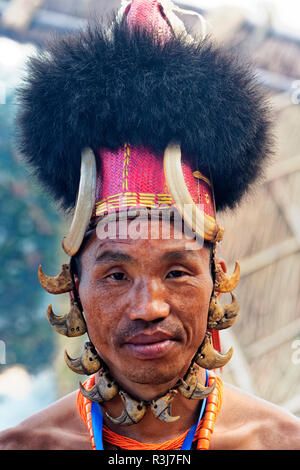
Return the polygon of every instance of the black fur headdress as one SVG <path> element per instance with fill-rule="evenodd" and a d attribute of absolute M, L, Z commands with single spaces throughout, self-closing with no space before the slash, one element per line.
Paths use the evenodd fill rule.
<path fill-rule="evenodd" d="M 270 126 L 268 109 L 264 98 L 250 68 L 235 57 L 214 46 L 209 39 L 188 44 L 183 37 L 175 37 L 163 44 L 145 31 L 137 30 L 131 33 L 125 23 L 114 22 L 109 35 L 96 20 L 86 29 L 53 41 L 47 49 L 29 61 L 27 78 L 19 90 L 19 113 L 17 119 L 17 139 L 18 149 L 46 189 L 65 210 L 73 209 L 79 183 L 81 150 L 88 145 L 96 151 L 100 146 L 115 150 L 126 142 L 150 146 L 155 150 L 164 150 L 171 140 L 180 141 L 183 153 L 195 161 L 195 167 L 207 172 L 213 180 L 217 210 L 235 207 L 252 182 L 261 174 L 270 152 Z"/>

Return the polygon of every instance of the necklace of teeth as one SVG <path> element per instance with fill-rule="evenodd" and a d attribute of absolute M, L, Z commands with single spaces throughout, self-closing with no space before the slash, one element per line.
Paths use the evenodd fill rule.
<path fill-rule="evenodd" d="M 79 358 L 73 359 L 65 352 L 65 359 L 67 364 L 72 371 L 84 375 L 89 375 L 99 372 L 99 376 L 97 381 L 91 389 L 86 390 L 81 381 L 79 384 L 81 393 L 89 400 L 100 403 L 106 402 L 111 400 L 119 394 L 123 402 L 124 406 L 123 410 L 120 416 L 115 418 L 107 413 L 106 414 L 113 423 L 126 426 L 138 423 L 144 416 L 149 406 L 154 416 L 158 419 L 164 422 L 172 422 L 178 420 L 181 416 L 172 416 L 171 409 L 171 404 L 176 394 L 179 392 L 187 399 L 203 400 L 214 390 L 216 383 L 215 379 L 212 385 L 207 387 L 202 385 L 198 379 L 199 366 L 206 369 L 211 369 L 224 366 L 230 359 L 232 354 L 232 348 L 225 354 L 221 354 L 212 347 L 211 336 L 208 332 L 193 362 L 184 378 L 180 379 L 177 385 L 171 389 L 164 395 L 156 399 L 149 401 L 137 400 L 132 397 L 126 392 L 120 389 L 117 383 L 109 374 L 91 342 L 86 342 L 84 346 L 84 350 L 82 354 Z"/>

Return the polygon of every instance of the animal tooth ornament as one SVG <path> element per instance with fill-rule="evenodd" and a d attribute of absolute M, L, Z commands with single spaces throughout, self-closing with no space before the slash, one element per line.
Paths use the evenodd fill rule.
<path fill-rule="evenodd" d="M 82 243 L 85 233 L 90 221 L 94 207 L 96 183 L 96 163 L 95 156 L 91 148 L 84 148 L 81 154 L 81 160 L 80 181 L 73 218 L 68 234 L 63 239 L 62 244 L 64 251 L 70 256 L 76 255 Z"/>
<path fill-rule="evenodd" d="M 164 168 L 167 184 L 172 195 L 175 201 L 175 205 L 187 224 L 197 234 L 207 240 L 216 242 L 222 240 L 224 232 L 223 228 L 219 227 L 215 220 L 206 214 L 202 210 L 198 208 L 191 195 L 186 184 L 182 168 L 181 159 L 181 149 L 179 144 L 169 144 L 166 149 L 164 155 Z"/>
<path fill-rule="evenodd" d="M 99 373 L 99 377 L 97 381 L 93 387 L 89 390 L 85 389 L 81 382 L 79 383 L 81 392 L 84 396 L 90 400 L 97 402 L 102 402 L 109 401 L 115 397 L 119 393 L 119 388 L 115 381 L 109 378 L 107 371 L 101 370 Z"/>
<path fill-rule="evenodd" d="M 85 334 L 87 330 L 85 321 L 83 317 L 81 308 L 75 300 L 73 299 L 70 300 L 71 306 L 69 313 L 63 316 L 59 316 L 55 315 L 52 309 L 52 305 L 50 304 L 47 311 L 47 317 L 50 324 L 55 331 L 65 336 L 70 337 L 77 337 Z"/>
<path fill-rule="evenodd" d="M 222 354 L 215 350 L 212 343 L 211 334 L 207 332 L 203 341 L 202 345 L 201 345 L 195 361 L 200 367 L 210 370 L 211 369 L 220 368 L 226 365 L 231 358 L 233 353 L 233 349 L 232 346 L 226 354 Z"/>
<path fill-rule="evenodd" d="M 232 275 L 226 275 L 223 270 L 221 264 L 217 263 L 216 262 L 215 273 L 215 290 L 216 292 L 225 293 L 233 291 L 237 286 L 239 282 L 240 276 L 240 266 L 237 260 L 236 262 L 234 271 Z"/>
<path fill-rule="evenodd" d="M 215 387 L 216 382 L 214 381 L 210 387 L 206 387 L 201 384 L 198 379 L 197 374 L 198 376 L 195 366 L 192 366 L 186 379 L 181 379 L 181 385 L 179 386 L 179 390 L 182 395 L 189 399 L 196 399 L 201 400 L 205 398 L 211 394 Z"/>
<path fill-rule="evenodd" d="M 94 347 L 91 342 L 86 342 L 84 345 L 84 350 L 80 357 L 75 359 L 70 358 L 67 352 L 65 350 L 65 359 L 66 363 L 71 370 L 76 373 L 84 375 L 90 375 L 95 373 L 102 367 L 101 361 Z"/>
<path fill-rule="evenodd" d="M 176 421 L 181 417 L 177 416 L 172 416 L 171 413 L 171 404 L 177 392 L 176 390 L 172 390 L 162 397 L 151 402 L 151 409 L 155 417 L 164 422 L 171 422 Z"/>
<path fill-rule="evenodd" d="M 60 274 L 55 277 L 50 277 L 46 275 L 43 271 L 41 266 L 39 266 L 38 274 L 40 283 L 43 288 L 47 291 L 52 294 L 59 294 L 68 292 L 72 291 L 73 285 L 72 278 L 70 272 L 70 264 L 63 264 Z"/>
<path fill-rule="evenodd" d="M 208 317 L 207 328 L 210 330 L 220 330 L 228 328 L 234 324 L 238 316 L 240 308 L 236 298 L 235 294 L 231 292 L 232 302 L 230 304 L 223 306 L 220 304 L 215 296 L 212 296 L 210 303 Z"/>
<path fill-rule="evenodd" d="M 125 405 L 122 414 L 118 418 L 114 418 L 107 413 L 106 414 L 110 419 L 113 423 L 128 426 L 128 425 L 137 424 L 144 416 L 147 410 L 147 408 L 143 401 L 137 401 L 130 397 L 126 392 L 120 391 L 120 395 Z"/>
<path fill-rule="evenodd" d="M 108 29 L 96 20 L 85 29 L 63 38 L 58 38 L 28 64 L 26 83 L 19 90 L 18 149 L 47 190 L 67 215 L 74 214 L 69 230 L 62 243 L 63 249 L 71 259 L 58 276 L 50 278 L 39 268 L 39 277 L 42 287 L 52 294 L 72 292 L 75 302 L 66 316 L 58 317 L 49 305 L 47 316 L 52 327 L 60 334 L 73 337 L 85 330 L 83 312 L 73 280 L 76 270 L 76 261 L 86 233 L 96 229 L 98 222 L 107 216 L 135 211 L 179 214 L 198 239 L 210 245 L 214 251 L 226 232 L 217 222 L 217 212 L 235 208 L 262 171 L 271 151 L 272 141 L 268 108 L 260 86 L 250 68 L 205 37 L 205 23 L 201 15 L 201 34 L 194 38 L 186 30 L 183 23 L 176 14 L 179 8 L 170 0 L 131 0 L 123 3 L 120 11 Z M 232 349 L 222 355 L 216 348 L 219 330 L 231 326 L 237 317 L 238 308 L 234 291 L 241 275 L 238 262 L 232 275 L 225 274 L 214 258 L 215 281 L 205 338 L 178 384 L 150 403 L 136 400 L 118 386 L 116 378 L 111 378 L 101 357 L 101 345 L 97 345 L 98 355 L 90 341 L 81 356 L 73 360 L 65 353 L 66 364 L 75 372 L 82 375 L 95 374 L 95 385 L 87 391 L 81 383 L 79 394 L 86 400 L 101 403 L 116 399 L 119 392 L 125 407 L 119 417 L 109 417 L 115 424 L 127 426 L 139 423 L 149 408 L 158 420 L 168 424 L 180 418 L 171 414 L 171 405 L 175 397 L 203 401 L 218 389 L 209 379 L 206 386 L 200 383 L 197 372 L 199 367 L 211 370 L 226 365 L 232 354 Z M 222 308 L 215 300 L 215 294 L 231 292 L 233 303 Z"/>

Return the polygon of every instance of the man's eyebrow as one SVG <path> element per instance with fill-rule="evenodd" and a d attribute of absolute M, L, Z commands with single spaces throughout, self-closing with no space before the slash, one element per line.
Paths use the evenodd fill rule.
<path fill-rule="evenodd" d="M 99 254 L 96 258 L 95 262 L 98 263 L 122 262 L 132 263 L 136 260 L 133 257 L 125 253 L 106 250 L 102 253 Z"/>
<path fill-rule="evenodd" d="M 177 261 L 183 261 L 194 260 L 196 259 L 194 250 L 178 250 L 176 251 L 171 251 L 167 253 L 165 253 L 162 257 L 162 261 L 170 261 L 175 259 Z"/>

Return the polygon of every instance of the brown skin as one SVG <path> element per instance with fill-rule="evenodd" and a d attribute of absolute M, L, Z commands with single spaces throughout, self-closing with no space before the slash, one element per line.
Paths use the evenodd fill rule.
<path fill-rule="evenodd" d="M 210 273 L 208 248 L 194 245 L 192 250 L 186 250 L 185 239 L 172 239 L 144 240 L 120 239 L 100 241 L 93 232 L 81 255 L 81 277 L 76 279 L 76 284 L 87 322 L 90 339 L 120 385 L 137 398 L 149 400 L 166 393 L 185 373 L 205 335 L 208 307 L 213 285 Z M 300 420 L 277 407 L 224 384 L 223 403 L 211 441 L 211 449 L 300 449 Z M 76 391 L 15 427 L 0 433 L 0 449 L 91 449 L 90 439 L 85 425 L 80 419 L 76 404 Z M 155 418 L 150 410 L 138 424 L 126 427 L 114 424 L 104 415 L 105 422 L 113 431 L 143 442 L 161 442 L 171 439 L 184 432 L 196 421 L 199 410 L 199 401 L 188 400 L 178 393 L 172 404 L 171 411 L 174 416 L 180 415 L 180 419 L 171 423 L 163 423 Z M 117 397 L 104 405 L 104 410 L 115 417 L 120 415 L 122 408 L 121 398 Z M 164 335 L 162 339 L 155 340 L 159 348 L 144 347 L 152 334 Z M 204 385 L 205 371 L 200 369 L 199 379 Z M 147 231 L 145 220 L 141 226 Z"/>
<path fill-rule="evenodd" d="M 164 393 L 176 383 L 185 373 L 205 335 L 209 302 L 213 286 L 209 268 L 209 249 L 193 250 L 185 250 L 185 240 L 131 240 L 108 240 L 95 242 L 96 237 L 94 234 L 81 257 L 82 269 L 81 280 L 77 282 L 79 294 L 87 322 L 90 339 L 120 385 L 130 393 L 146 400 L 150 400 Z M 142 358 L 132 352 L 137 334 L 149 337 L 154 333 L 168 335 L 170 339 L 170 349 L 160 357 Z M 130 258 L 123 261 L 109 261 L 106 256 L 101 262 L 100 256 L 110 251 L 116 257 L 118 252 Z M 179 251 L 182 258 L 179 262 Z"/>

